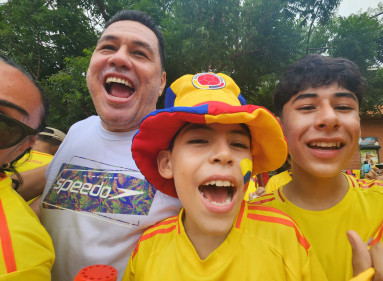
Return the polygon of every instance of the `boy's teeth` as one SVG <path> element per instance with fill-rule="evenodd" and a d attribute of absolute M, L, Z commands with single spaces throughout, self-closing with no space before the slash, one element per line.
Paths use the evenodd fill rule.
<path fill-rule="evenodd" d="M 214 204 L 212 205 L 223 206 L 229 204 L 231 201 L 231 196 L 228 194 L 226 199 L 225 202 L 219 203 L 214 201 L 210 201 L 210 203 Z"/>
<path fill-rule="evenodd" d="M 230 181 L 218 180 L 214 180 L 210 181 L 204 184 L 207 185 L 223 186 L 234 186 Z"/>

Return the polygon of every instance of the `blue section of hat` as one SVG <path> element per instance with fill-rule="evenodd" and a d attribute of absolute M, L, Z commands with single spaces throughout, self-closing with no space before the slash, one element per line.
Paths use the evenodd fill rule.
<path fill-rule="evenodd" d="M 238 100 L 240 101 L 241 105 L 246 105 L 247 103 L 244 97 L 240 94 L 238 96 Z"/>
<path fill-rule="evenodd" d="M 176 98 L 176 96 L 172 89 L 170 88 L 172 87 L 168 87 L 167 91 L 166 89 L 165 100 L 165 108 L 174 107 L 174 103 Z"/>

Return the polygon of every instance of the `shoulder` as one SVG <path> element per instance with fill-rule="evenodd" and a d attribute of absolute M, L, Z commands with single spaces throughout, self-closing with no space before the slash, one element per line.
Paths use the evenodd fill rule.
<path fill-rule="evenodd" d="M 179 228 L 178 223 L 178 216 L 173 216 L 161 221 L 150 227 L 143 233 L 138 242 L 135 249 L 132 254 L 133 259 L 139 251 L 142 254 L 143 251 L 145 253 L 147 248 L 150 248 L 150 254 L 154 254 L 162 249 L 161 248 L 169 244 L 169 242 L 172 238 L 174 233 L 176 233 Z M 152 247 L 155 245 L 155 248 Z"/>
<path fill-rule="evenodd" d="M 79 121 L 75 123 L 69 128 L 67 136 L 74 132 L 74 131 L 86 129 L 89 129 L 89 126 L 94 126 L 100 123 L 100 118 L 97 116 L 91 116 L 87 118 Z"/>
<path fill-rule="evenodd" d="M 356 179 L 352 176 L 348 176 L 349 180 L 349 184 L 351 189 L 357 192 L 371 193 L 375 193 L 382 194 L 383 196 L 383 181 L 379 180 L 358 179 Z"/>
<path fill-rule="evenodd" d="M 291 248 L 297 247 L 303 250 L 307 253 L 310 247 L 309 243 L 299 227 L 292 217 L 291 218 L 288 214 L 277 208 L 263 204 L 258 204 L 254 202 L 248 204 L 247 223 L 250 233 L 256 233 L 257 237 L 258 238 L 263 240 L 278 248 Z"/>

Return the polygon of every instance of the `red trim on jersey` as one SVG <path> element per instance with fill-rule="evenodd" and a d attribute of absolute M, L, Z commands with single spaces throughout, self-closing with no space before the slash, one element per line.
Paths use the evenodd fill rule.
<path fill-rule="evenodd" d="M 370 246 L 372 246 L 376 244 L 381 240 L 383 233 L 383 221 L 378 228 L 377 232 L 379 233 L 377 234 L 376 238 L 371 241 Z"/>
<path fill-rule="evenodd" d="M 275 197 L 272 197 L 270 198 L 257 201 L 251 202 L 253 204 L 258 204 L 256 205 L 262 204 L 266 202 L 269 202 L 275 200 Z"/>
<path fill-rule="evenodd" d="M 354 187 L 355 188 L 356 187 L 355 182 L 356 181 L 357 181 L 355 178 L 346 174 L 346 177 L 348 177 L 350 182 L 351 182 L 353 188 Z"/>
<path fill-rule="evenodd" d="M 244 210 L 246 205 L 245 201 L 242 201 L 242 203 L 239 211 L 238 216 L 235 227 L 238 228 L 239 228 L 242 221 Z"/>
<path fill-rule="evenodd" d="M 278 209 L 273 207 L 260 205 L 255 205 L 257 206 L 249 206 L 249 210 L 256 210 L 267 211 L 277 213 L 283 215 L 287 217 L 291 220 L 297 225 L 298 225 L 294 219 L 286 213 Z"/>
<path fill-rule="evenodd" d="M 140 243 L 145 240 L 149 239 L 158 234 L 164 234 L 168 233 L 172 231 L 176 228 L 176 225 L 173 225 L 168 228 L 163 229 L 163 228 L 158 229 L 152 232 L 142 235 L 138 242 L 138 243 L 135 249 L 132 254 L 132 258 L 134 258 L 134 257 L 138 251 Z"/>
<path fill-rule="evenodd" d="M 280 189 L 281 191 L 281 188 L 278 188 L 277 192 L 278 190 L 278 194 L 282 202 L 285 202 L 284 198 L 282 197 L 281 193 Z"/>
<path fill-rule="evenodd" d="M 363 188 L 371 188 L 373 186 L 383 186 L 383 182 L 378 180 L 370 180 L 360 179 L 358 180 L 357 180 L 359 184 L 360 187 Z"/>
<path fill-rule="evenodd" d="M 292 227 L 294 228 L 298 241 L 305 249 L 307 253 L 310 246 L 309 242 L 306 239 L 299 231 L 297 227 L 293 221 L 281 218 L 274 217 L 261 215 L 249 213 L 248 216 L 249 219 L 257 220 L 262 221 L 274 223 L 277 223 Z"/>
<path fill-rule="evenodd" d="M 8 224 L 1 200 L 0 201 L 0 237 L 4 260 L 7 273 L 10 273 L 16 271 L 17 269 L 12 243 L 11 236 L 9 232 Z"/>

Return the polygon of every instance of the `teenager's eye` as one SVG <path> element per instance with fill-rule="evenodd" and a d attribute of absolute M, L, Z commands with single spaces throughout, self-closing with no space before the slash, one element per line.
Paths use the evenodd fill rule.
<path fill-rule="evenodd" d="M 334 108 L 341 111 L 349 111 L 354 109 L 354 107 L 347 105 L 339 105 Z"/>
<path fill-rule="evenodd" d="M 298 106 L 297 110 L 302 111 L 307 111 L 314 110 L 315 108 L 315 106 L 313 105 L 304 105 L 299 107 Z"/>

